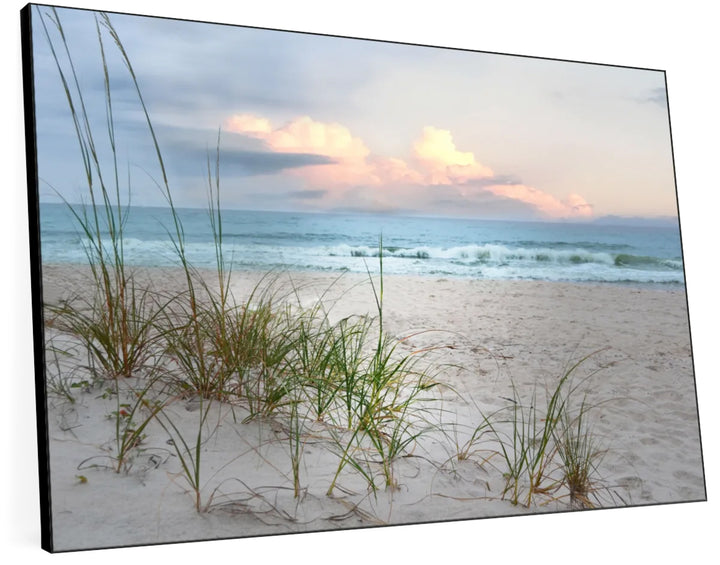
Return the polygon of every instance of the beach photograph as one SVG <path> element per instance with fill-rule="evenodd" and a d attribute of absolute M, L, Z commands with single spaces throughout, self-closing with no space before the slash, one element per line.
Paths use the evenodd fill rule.
<path fill-rule="evenodd" d="M 480 523 L 582 517 L 608 508 L 621 512 L 708 500 L 690 323 L 684 228 L 681 234 L 667 78 L 663 70 L 325 34 L 31 4 L 23 12 L 26 117 L 33 286 L 42 548 L 58 552 L 298 534 L 397 531 L 392 526 Z"/>

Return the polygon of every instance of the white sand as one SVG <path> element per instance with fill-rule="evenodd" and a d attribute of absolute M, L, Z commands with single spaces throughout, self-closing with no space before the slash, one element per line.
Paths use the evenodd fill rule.
<path fill-rule="evenodd" d="M 333 498 L 324 496 L 338 463 L 321 424 L 307 422 L 301 470 L 301 501 L 293 499 L 288 442 L 282 422 L 262 420 L 242 424 L 243 410 L 216 403 L 209 419 L 215 432 L 203 447 L 203 502 L 213 499 L 209 512 L 197 513 L 165 432 L 157 425 L 149 426 L 143 448 L 126 475 L 87 465 L 109 461 L 115 421 L 107 417 L 115 408 L 115 399 L 102 399 L 102 389 L 80 394 L 73 405 L 51 396 L 49 410 L 53 528 L 57 550 L 140 544 L 496 516 L 569 509 L 569 500 L 538 497 L 530 509 L 501 499 L 504 483 L 498 457 L 483 465 L 483 452 L 457 462 L 457 449 L 480 422 L 479 411 L 488 414 L 509 404 L 513 381 L 523 399 L 559 377 L 570 363 L 596 351 L 579 369 L 578 378 L 598 370 L 586 383 L 596 436 L 608 450 L 600 464 L 600 502 L 607 507 L 701 500 L 705 498 L 685 291 L 551 283 L 385 277 L 385 323 L 388 331 L 400 337 L 431 329 L 401 343 L 404 352 L 441 344 L 452 346 L 437 351 L 436 362 L 451 364 L 437 377 L 456 391 L 443 390 L 441 419 L 448 433 L 423 436 L 411 457 L 397 460 L 394 469 L 399 489 L 369 494 L 361 479 L 344 472 Z M 341 278 L 323 298 L 324 305 L 341 296 L 331 311 L 332 318 L 374 312 L 375 303 L 366 277 L 350 275 Z M 48 265 L 44 270 L 44 294 L 48 303 L 87 286 L 83 269 Z M 325 274 L 292 275 L 304 307 L 313 305 L 335 277 Z M 193 430 L 200 411 L 179 402 L 172 416 L 184 429 Z M 251 275 L 237 274 L 232 287 L 238 300 L 246 297 L 256 279 Z M 165 288 L 182 284 L 177 272 L 156 269 L 152 274 Z"/>

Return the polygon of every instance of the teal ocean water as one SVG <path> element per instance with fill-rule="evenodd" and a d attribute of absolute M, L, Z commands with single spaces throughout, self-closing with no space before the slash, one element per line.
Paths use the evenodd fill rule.
<path fill-rule="evenodd" d="M 387 215 L 266 212 L 229 210 L 223 213 L 224 251 L 234 270 L 289 270 L 377 272 L 380 235 L 383 243 L 383 264 L 385 273 L 423 276 L 639 284 L 684 284 L 680 234 L 677 226 L 528 222 L 393 216 Z M 150 266 L 171 266 L 179 264 L 167 233 L 173 224 L 168 210 L 164 208 L 132 207 L 126 224 L 124 245 L 127 264 Z M 42 261 L 50 263 L 84 263 L 86 240 L 64 204 L 40 204 Z M 188 257 L 198 268 L 214 268 L 215 254 L 207 210 L 182 208 L 180 215 L 184 228 Z"/>

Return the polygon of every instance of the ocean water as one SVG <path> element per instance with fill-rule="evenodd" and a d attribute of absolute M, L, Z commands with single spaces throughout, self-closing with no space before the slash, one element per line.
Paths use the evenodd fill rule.
<path fill-rule="evenodd" d="M 678 227 L 639 225 L 622 225 L 474 220 L 380 215 L 238 211 L 230 210 L 222 213 L 225 258 L 234 270 L 293 270 L 379 272 L 379 241 L 382 234 L 384 273 L 395 274 L 484 279 L 514 279 L 606 283 L 683 285 L 684 281 L 680 236 Z M 179 262 L 167 233 L 173 226 L 169 210 L 161 208 L 132 207 L 125 228 L 124 248 L 127 264 L 150 266 L 174 266 Z M 48 263 L 83 263 L 87 261 L 84 248 L 87 242 L 65 204 L 44 204 L 40 206 L 42 260 Z M 207 210 L 182 208 L 180 215 L 184 229 L 188 258 L 198 268 L 214 268 L 215 252 Z"/>

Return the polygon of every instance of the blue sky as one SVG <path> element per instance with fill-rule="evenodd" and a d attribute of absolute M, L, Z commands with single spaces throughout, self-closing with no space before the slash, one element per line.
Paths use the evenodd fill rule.
<path fill-rule="evenodd" d="M 664 216 L 677 214 L 664 77 L 662 72 L 226 26 L 121 15 L 110 16 L 130 56 L 160 140 L 177 204 L 203 207 L 206 197 L 206 162 L 221 129 L 221 176 L 224 204 L 235 209 L 347 210 L 530 219 L 589 219 L 605 215 Z M 81 163 L 64 95 L 40 25 L 35 26 L 36 108 L 41 199 L 56 200 L 53 189 L 75 202 L 84 189 Z M 134 204 L 162 205 L 164 201 L 153 180 L 160 176 L 133 87 L 109 37 L 104 36 L 109 59 L 122 177 L 130 176 Z M 59 10 L 99 141 L 104 135 L 103 81 L 93 12 Z"/>

